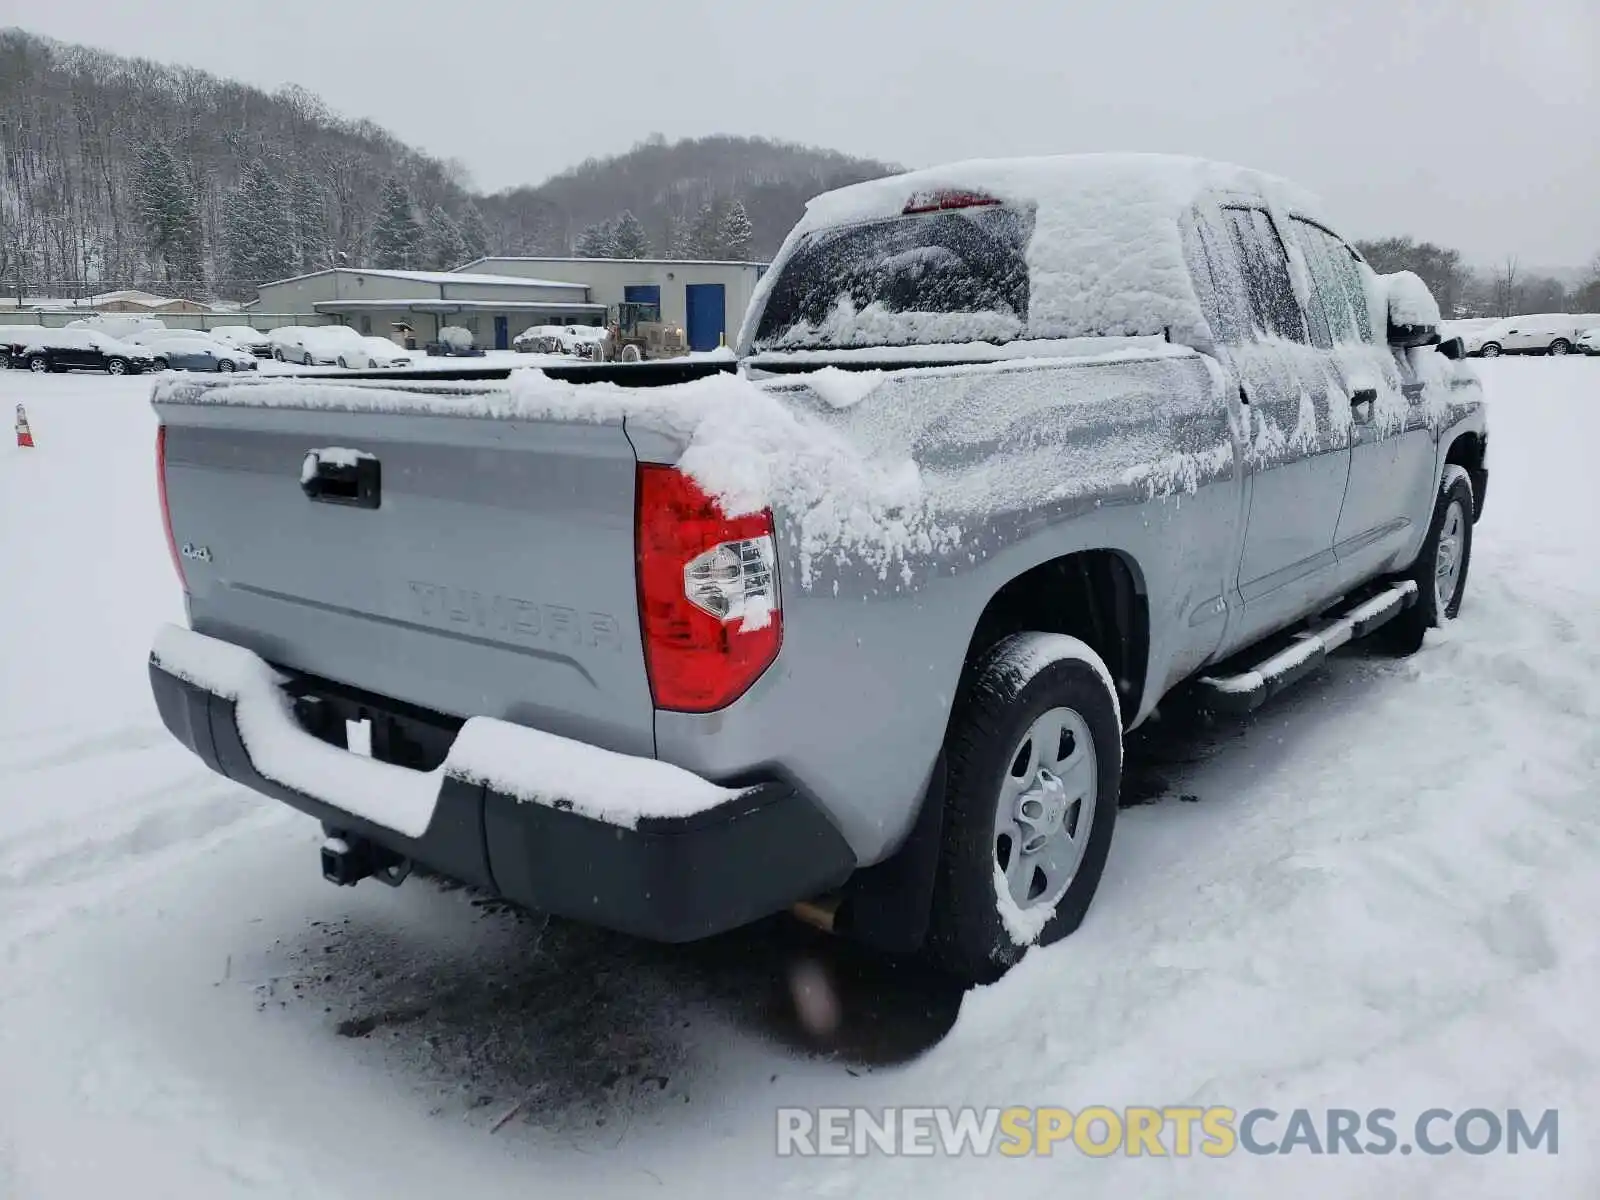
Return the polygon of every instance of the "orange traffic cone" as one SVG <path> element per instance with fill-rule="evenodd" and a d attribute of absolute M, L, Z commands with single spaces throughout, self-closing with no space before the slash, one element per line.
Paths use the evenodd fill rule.
<path fill-rule="evenodd" d="M 16 420 L 15 425 L 18 448 L 36 448 L 23 404 L 18 403 L 16 410 Z"/>

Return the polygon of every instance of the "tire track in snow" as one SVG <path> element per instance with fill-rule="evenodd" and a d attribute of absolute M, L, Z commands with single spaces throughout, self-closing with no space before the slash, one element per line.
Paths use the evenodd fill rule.
<path fill-rule="evenodd" d="M 77 822 L 62 822 L 34 831 L 25 837 L 0 843 L 0 889 L 28 889 L 69 884 L 93 875 L 105 875 L 106 869 L 126 860 L 145 858 L 214 833 L 251 816 L 259 808 L 237 786 L 219 783 L 184 798 L 181 802 L 156 807 L 150 803 L 175 790 L 167 785 L 127 796 L 128 808 L 115 814 L 120 818 L 116 826 L 84 828 Z"/>

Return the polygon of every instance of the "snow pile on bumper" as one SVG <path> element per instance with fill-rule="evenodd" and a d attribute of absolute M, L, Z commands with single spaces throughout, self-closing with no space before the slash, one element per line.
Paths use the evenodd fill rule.
<path fill-rule="evenodd" d="M 445 776 L 487 785 L 508 796 L 633 830 L 642 818 L 690 816 L 742 796 L 743 790 L 722 788 L 672 764 L 620 754 L 494 718 L 474 716 L 463 725 L 445 761 L 432 772 L 417 771 L 354 754 L 313 737 L 296 723 L 279 677 L 265 661 L 247 649 L 173 625 L 160 628 L 151 653 L 152 665 L 234 704 L 241 738 L 257 771 L 275 783 L 313 797 L 407 837 L 420 838 L 429 827 Z"/>

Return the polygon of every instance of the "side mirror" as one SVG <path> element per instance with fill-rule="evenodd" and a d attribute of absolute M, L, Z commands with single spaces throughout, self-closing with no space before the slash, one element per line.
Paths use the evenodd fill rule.
<path fill-rule="evenodd" d="M 1397 325 L 1391 321 L 1388 327 L 1388 342 L 1392 348 L 1413 348 L 1439 344 L 1442 338 L 1437 327 L 1432 325 Z"/>
<path fill-rule="evenodd" d="M 1443 340 L 1437 346 L 1438 352 L 1447 359 L 1457 361 L 1465 359 L 1466 355 L 1465 343 L 1459 336 Z"/>

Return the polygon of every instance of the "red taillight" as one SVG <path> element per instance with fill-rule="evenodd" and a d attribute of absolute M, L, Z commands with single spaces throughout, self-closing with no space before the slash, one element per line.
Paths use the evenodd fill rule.
<path fill-rule="evenodd" d="M 166 441 L 167 429 L 165 424 L 158 426 L 156 445 L 156 465 L 158 492 L 162 519 L 170 555 L 177 576 L 184 591 L 188 593 L 188 585 L 174 535 L 168 498 L 166 470 Z"/>
<path fill-rule="evenodd" d="M 942 189 L 913 195 L 902 210 L 903 215 L 913 215 L 931 212 L 1001 205 L 1001 199 L 977 192 Z"/>
<path fill-rule="evenodd" d="M 707 712 L 725 707 L 745 692 L 776 658 L 783 636 L 773 520 L 770 511 L 731 518 L 694 481 L 671 466 L 641 465 L 638 472 L 636 542 L 642 630 L 647 668 L 656 707 L 678 711 Z"/>

